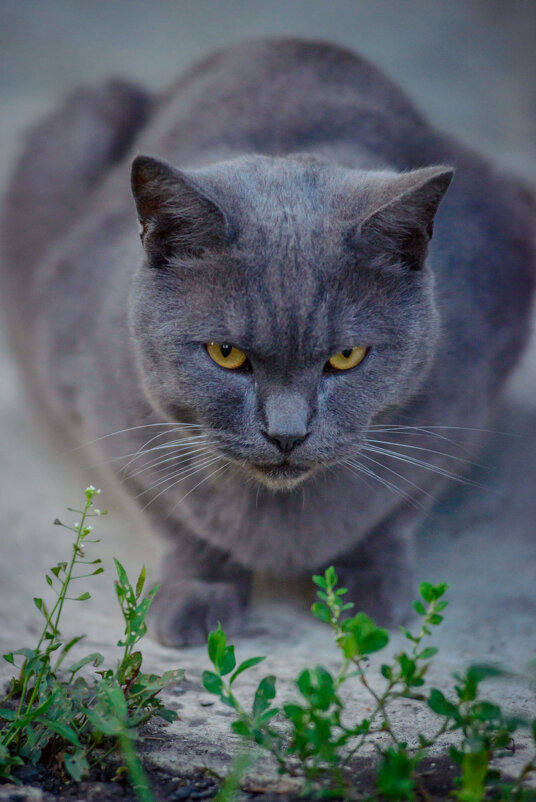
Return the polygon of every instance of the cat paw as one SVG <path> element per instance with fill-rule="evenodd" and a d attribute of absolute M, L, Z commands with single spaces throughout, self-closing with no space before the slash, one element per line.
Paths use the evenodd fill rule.
<path fill-rule="evenodd" d="M 219 621 L 227 635 L 236 634 L 241 628 L 247 604 L 244 592 L 235 582 L 210 582 L 188 579 L 180 580 L 165 580 L 154 600 L 150 612 L 150 624 L 158 640 L 164 645 L 172 647 L 179 647 L 205 643 L 210 631 L 216 629 Z"/>

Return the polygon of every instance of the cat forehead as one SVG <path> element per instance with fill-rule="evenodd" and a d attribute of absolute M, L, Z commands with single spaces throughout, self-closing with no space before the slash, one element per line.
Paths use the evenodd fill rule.
<path fill-rule="evenodd" d="M 392 292 L 370 276 L 357 276 L 349 265 L 346 274 L 335 271 L 326 258 L 315 260 L 301 254 L 294 258 L 253 253 L 246 250 L 242 260 L 233 264 L 217 262 L 207 271 L 189 273 L 186 285 L 183 275 L 180 310 L 176 317 L 183 329 L 201 340 L 229 341 L 248 351 L 274 360 L 278 363 L 288 358 L 291 364 L 297 359 L 305 362 L 371 338 L 385 325 L 385 308 L 393 303 Z M 386 322 L 393 324 L 395 316 L 392 309 Z"/>
<path fill-rule="evenodd" d="M 198 175 L 204 184 L 210 186 L 214 196 L 238 223 L 251 224 L 280 225 L 296 221 L 305 229 L 311 224 L 331 216 L 354 218 L 359 211 L 366 208 L 368 199 L 380 184 L 379 173 L 340 168 L 328 160 L 304 154 L 286 157 L 246 156 L 199 171 Z"/>

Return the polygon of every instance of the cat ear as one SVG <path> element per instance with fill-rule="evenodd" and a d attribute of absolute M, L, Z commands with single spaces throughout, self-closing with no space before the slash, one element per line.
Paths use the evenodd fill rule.
<path fill-rule="evenodd" d="M 373 212 L 369 213 L 361 224 L 354 242 L 363 260 L 372 266 L 400 269 L 401 265 L 407 269 L 414 270 L 422 268 L 433 231 L 433 223 L 439 204 L 451 182 L 454 172 L 450 167 L 438 166 L 420 169 L 398 176 L 382 188 L 380 204 Z"/>
<path fill-rule="evenodd" d="M 195 179 L 163 162 L 147 156 L 137 156 L 132 165 L 131 184 L 141 227 L 141 239 L 152 266 L 163 266 L 172 255 L 200 256 L 207 251 L 221 249 L 225 242 L 227 228 L 225 214 L 215 202 L 208 197 Z"/>

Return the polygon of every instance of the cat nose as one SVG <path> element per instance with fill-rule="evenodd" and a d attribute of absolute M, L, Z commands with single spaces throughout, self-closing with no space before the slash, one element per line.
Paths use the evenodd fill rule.
<path fill-rule="evenodd" d="M 293 449 L 307 438 L 308 433 L 303 434 L 270 434 L 266 431 L 262 431 L 267 440 L 268 440 L 276 445 L 282 453 L 286 454 L 290 453 Z"/>
<path fill-rule="evenodd" d="M 264 426 L 260 427 L 267 440 L 276 446 L 284 454 L 290 453 L 294 448 L 305 440 L 309 433 L 308 421 L 310 414 L 308 401 L 301 393 L 285 391 L 279 391 L 272 394 L 265 399 L 264 409 L 265 417 Z"/>

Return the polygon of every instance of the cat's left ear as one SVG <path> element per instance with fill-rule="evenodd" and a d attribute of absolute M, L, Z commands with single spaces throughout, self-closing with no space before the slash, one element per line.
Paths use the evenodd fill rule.
<path fill-rule="evenodd" d="M 406 269 L 417 270 L 423 267 L 433 230 L 433 223 L 439 204 L 448 188 L 454 175 L 453 167 L 435 166 L 416 170 L 397 176 L 382 187 L 378 200 L 380 205 L 365 217 L 359 227 L 354 243 L 360 253 L 370 265 L 383 263 L 388 268 L 403 265 Z"/>

